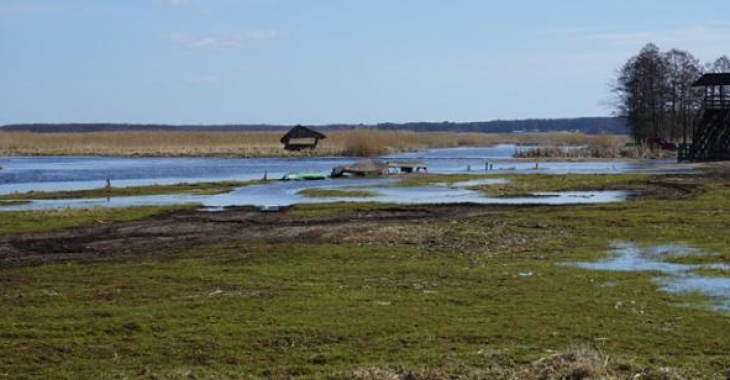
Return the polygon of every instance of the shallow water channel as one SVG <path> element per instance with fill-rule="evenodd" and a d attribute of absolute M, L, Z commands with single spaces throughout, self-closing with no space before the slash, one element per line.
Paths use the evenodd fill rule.
<path fill-rule="evenodd" d="M 688 257 L 703 257 L 712 255 L 698 249 L 678 244 L 641 247 L 631 242 L 615 242 L 606 259 L 595 262 L 581 262 L 567 264 L 587 269 L 596 270 L 631 272 L 649 272 L 657 274 L 653 279 L 658 285 L 660 290 L 677 293 L 696 293 L 709 297 L 711 302 L 711 308 L 720 311 L 730 311 L 730 278 L 705 274 L 707 271 L 722 272 L 730 275 L 730 264 L 722 263 L 696 264 L 685 264 L 672 262 L 673 259 Z"/>
<path fill-rule="evenodd" d="M 122 187 L 236 180 L 240 181 L 264 178 L 277 179 L 293 171 L 328 172 L 335 166 L 352 163 L 358 159 L 345 157 L 315 158 L 128 158 L 101 157 L 0 157 L 0 194 L 21 193 L 32 191 L 61 191 L 102 188 L 108 177 L 114 187 Z M 293 182 L 274 182 L 266 185 L 242 187 L 226 194 L 207 196 L 198 196 L 185 194 L 65 200 L 41 200 L 22 205 L 2 206 L 0 210 L 42 209 L 68 207 L 159 205 L 164 204 L 198 203 L 211 208 L 247 205 L 275 207 L 301 203 L 344 201 L 368 201 L 402 203 L 464 203 L 557 204 L 615 202 L 624 200 L 627 194 L 623 192 L 593 192 L 545 193 L 530 197 L 506 198 L 489 198 L 467 187 L 479 184 L 434 185 L 412 188 L 394 187 L 392 181 L 386 178 Z M 657 160 L 635 161 L 535 162 L 513 159 L 512 155 L 518 147 L 506 144 L 489 147 L 468 147 L 430 150 L 425 152 L 407 153 L 381 157 L 384 161 L 402 159 L 418 159 L 424 161 L 431 173 L 449 174 L 464 173 L 483 174 L 490 168 L 489 173 L 544 173 L 549 174 L 590 173 L 662 172 L 678 170 L 677 165 L 670 161 Z M 299 195 L 298 191 L 310 188 L 369 190 L 375 194 L 371 197 L 352 198 L 344 197 L 310 198 Z"/>

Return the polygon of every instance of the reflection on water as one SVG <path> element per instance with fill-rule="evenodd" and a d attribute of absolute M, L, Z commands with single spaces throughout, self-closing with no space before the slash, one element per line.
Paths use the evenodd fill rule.
<path fill-rule="evenodd" d="M 265 175 L 270 179 L 277 179 L 290 172 L 328 172 L 335 166 L 349 164 L 358 159 L 345 157 L 315 158 L 306 157 L 292 158 L 174 158 L 52 157 L 0 157 L 0 194 L 34 191 L 61 191 L 100 188 L 104 186 L 107 177 L 115 187 L 141 186 L 155 184 L 165 184 L 261 179 Z M 535 169 L 535 163 L 528 160 L 519 160 L 511 158 L 516 146 L 507 144 L 490 147 L 468 147 L 430 150 L 425 152 L 408 153 L 386 156 L 384 160 L 417 158 L 427 163 L 429 172 L 446 174 L 461 173 L 485 173 L 489 167 L 492 173 L 546 173 L 553 174 L 576 173 L 616 173 L 646 171 L 665 172 L 685 169 L 670 160 L 563 162 L 541 162 Z"/>
<path fill-rule="evenodd" d="M 62 191 L 88 189 L 103 187 L 108 177 L 114 187 L 142 186 L 156 184 L 164 185 L 180 183 L 211 182 L 235 180 L 240 181 L 260 179 L 265 175 L 269 178 L 280 178 L 288 172 L 301 170 L 314 171 L 330 171 L 332 167 L 343 162 L 341 158 L 307 158 L 303 159 L 283 158 L 240 159 L 228 158 L 121 158 L 99 157 L 21 157 L 17 158 L 0 158 L 0 194 L 33 191 Z"/>
<path fill-rule="evenodd" d="M 717 310 L 730 311 L 730 278 L 725 277 L 705 275 L 700 273 L 701 270 L 727 271 L 730 275 L 730 265 L 725 263 L 699 264 L 681 264 L 668 261 L 674 258 L 693 256 L 709 256 L 698 249 L 676 244 L 668 245 L 661 245 L 644 248 L 640 247 L 633 243 L 623 242 L 613 244 L 614 249 L 609 253 L 609 257 L 599 262 L 582 262 L 570 264 L 583 268 L 597 270 L 641 272 L 656 272 L 657 276 L 654 279 L 663 291 L 682 293 L 699 293 L 712 298 L 712 307 Z"/>
<path fill-rule="evenodd" d="M 403 204 L 434 204 L 457 203 L 494 204 L 545 204 L 556 205 L 616 202 L 624 201 L 628 193 L 624 191 L 607 191 L 551 193 L 547 196 L 528 196 L 508 198 L 502 197 L 487 197 L 478 191 L 471 190 L 463 186 L 450 186 L 446 184 L 435 184 L 418 187 L 397 187 L 393 185 L 396 180 L 389 178 L 374 178 L 370 179 L 331 179 L 315 181 L 275 181 L 267 184 L 244 186 L 224 194 L 210 195 L 201 195 L 179 194 L 88 199 L 40 200 L 21 205 L 0 207 L 3 210 L 54 209 L 58 208 L 111 207 L 197 203 L 208 208 L 221 208 L 235 206 L 254 206 L 266 208 L 281 207 L 304 203 L 348 202 L 377 202 Z M 367 190 L 377 195 L 368 197 L 323 197 L 310 198 L 298 194 L 302 189 L 328 189 Z"/>
<path fill-rule="evenodd" d="M 0 157 L 0 194 L 35 191 L 62 191 L 103 188 L 108 177 L 113 187 L 122 187 L 236 180 L 241 181 L 264 178 L 278 179 L 290 172 L 328 172 L 335 166 L 351 163 L 358 159 L 337 157 L 323 158 L 123 158 L 98 157 Z M 519 204 L 559 204 L 613 202 L 625 200 L 626 193 L 617 191 L 593 192 L 545 193 L 516 198 L 489 198 L 468 188 L 499 183 L 504 179 L 481 179 L 453 184 L 437 184 L 414 188 L 401 188 L 389 186 L 389 178 L 350 180 L 327 180 L 316 183 L 289 182 L 239 188 L 229 193 L 211 196 L 178 195 L 164 195 L 137 197 L 117 197 L 109 199 L 61 200 L 35 201 L 26 205 L 0 207 L 2 210 L 58 208 L 65 207 L 158 205 L 195 202 L 210 207 L 222 207 L 238 205 L 253 205 L 265 207 L 285 206 L 296 203 L 343 201 L 371 201 L 401 203 L 466 203 Z M 380 157 L 384 160 L 401 159 L 418 159 L 427 163 L 429 173 L 449 174 L 460 173 L 546 173 L 553 174 L 576 173 L 617 173 L 642 171 L 663 172 L 689 169 L 667 160 L 636 161 L 542 162 L 536 167 L 535 162 L 512 159 L 516 145 L 505 144 L 491 147 L 468 147 L 430 150 L 425 152 L 407 153 Z M 305 188 L 349 188 L 375 191 L 378 196 L 365 198 L 307 198 L 296 193 Z"/>

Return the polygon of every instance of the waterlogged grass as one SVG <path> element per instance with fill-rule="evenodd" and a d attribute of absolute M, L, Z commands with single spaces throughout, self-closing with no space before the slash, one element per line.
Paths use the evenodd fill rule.
<path fill-rule="evenodd" d="M 507 181 L 502 183 L 493 184 L 477 187 L 491 196 L 512 196 L 538 192 L 567 191 L 614 190 L 631 190 L 637 188 L 637 184 L 650 178 L 648 174 L 575 174 L 555 175 L 532 174 L 499 175 Z"/>
<path fill-rule="evenodd" d="M 7 206 L 14 206 L 19 205 L 26 204 L 30 203 L 30 201 L 24 200 L 0 200 L 0 207 Z"/>
<path fill-rule="evenodd" d="M 49 231 L 92 224 L 125 221 L 147 218 L 151 216 L 174 211 L 194 208 L 198 205 L 178 205 L 176 206 L 150 206 L 114 209 L 104 208 L 76 209 L 68 209 L 33 211 L 9 211 L 0 213 L 0 234 L 5 234 L 25 232 L 36 232 Z"/>
<path fill-rule="evenodd" d="M 345 189 L 331 189 L 311 188 L 309 189 L 304 189 L 299 191 L 298 194 L 303 196 L 315 198 L 349 197 L 350 198 L 360 198 L 373 197 L 378 195 L 377 192 L 369 190 Z"/>
<path fill-rule="evenodd" d="M 646 276 L 583 271 L 528 257 L 485 259 L 477 266 L 467 257 L 436 254 L 424 257 L 416 248 L 263 245 L 210 247 L 181 255 L 176 261 L 94 265 L 71 264 L 5 271 L 3 347 L 0 362 L 12 378 L 24 374 L 34 377 L 75 376 L 89 378 L 146 374 L 169 377 L 192 370 L 192 374 L 221 373 L 258 376 L 318 376 L 326 374 L 344 378 L 349 369 L 397 365 L 409 368 L 446 366 L 451 361 L 474 371 L 487 369 L 496 362 L 519 366 L 578 343 L 600 348 L 637 368 L 656 366 L 703 368 L 709 373 L 727 363 L 728 329 L 718 329 L 727 319 L 712 312 L 678 307 L 686 298 L 658 294 L 652 281 Z"/>
<path fill-rule="evenodd" d="M 603 190 L 628 190 L 636 188 L 638 183 L 645 183 L 651 176 L 647 174 L 641 174 L 631 173 L 629 174 L 565 174 L 559 175 L 537 174 L 421 174 L 404 176 L 392 186 L 405 187 L 417 187 L 440 183 L 449 184 L 493 179 L 498 180 L 505 180 L 490 184 L 470 186 L 471 188 L 481 190 L 492 196 L 500 196 L 521 195 L 526 193 L 556 191 Z"/>
<path fill-rule="evenodd" d="M 246 242 L 194 247 L 159 259 L 152 256 L 124 262 L 70 263 L 8 269 L 1 271 L 0 369 L 9 378 L 136 378 L 205 378 L 234 377 L 368 378 L 366 374 L 423 374 L 420 378 L 506 378 L 519 374 L 538 359 L 579 346 L 602 352 L 600 369 L 584 369 L 588 373 L 630 378 L 639 373 L 692 378 L 723 377 L 730 368 L 728 315 L 703 307 L 706 299 L 698 295 L 680 295 L 658 291 L 653 274 L 593 271 L 562 265 L 567 262 L 602 259 L 613 241 L 633 241 L 643 245 L 678 243 L 714 252 L 713 261 L 730 263 L 730 188 L 723 183 L 705 183 L 689 196 L 671 200 L 634 199 L 626 203 L 574 206 L 495 207 L 464 219 L 418 221 L 406 226 L 430 235 L 417 244 L 387 237 L 388 244 L 339 244 L 304 242 Z M 301 205 L 286 211 L 312 215 L 389 207 L 382 204 Z M 642 177 L 608 176 L 567 178 L 577 187 L 598 188 L 642 181 Z M 554 178 L 533 176 L 535 191 L 559 190 Z M 129 211 L 105 210 L 111 215 Z"/>
<path fill-rule="evenodd" d="M 228 192 L 237 187 L 263 183 L 267 181 L 256 180 L 254 181 L 231 181 L 200 183 L 181 183 L 169 185 L 157 185 L 126 187 L 114 187 L 83 190 L 48 192 L 41 192 L 33 191 L 25 193 L 13 193 L 0 195 L 0 201 L 5 200 L 29 200 L 52 199 L 76 199 L 93 198 L 152 195 L 173 194 L 183 193 L 199 195 L 212 195 Z"/>
<path fill-rule="evenodd" d="M 399 181 L 392 184 L 391 186 L 398 187 L 418 187 L 442 183 L 447 184 L 484 179 L 497 178 L 501 178 L 504 176 L 475 174 L 433 174 L 418 173 L 401 176 Z"/>

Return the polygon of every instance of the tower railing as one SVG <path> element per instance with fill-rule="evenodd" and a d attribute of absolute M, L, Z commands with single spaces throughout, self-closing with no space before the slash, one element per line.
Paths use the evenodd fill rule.
<path fill-rule="evenodd" d="M 720 109 L 730 109 L 730 95 L 714 95 L 706 96 L 704 100 L 704 108 L 707 109 L 717 110 Z"/>

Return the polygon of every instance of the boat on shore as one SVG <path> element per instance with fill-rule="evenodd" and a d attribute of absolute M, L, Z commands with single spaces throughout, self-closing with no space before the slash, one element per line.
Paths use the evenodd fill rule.
<path fill-rule="evenodd" d="M 285 181 L 296 180 L 323 180 L 329 178 L 331 174 L 324 172 L 291 172 L 286 174 L 281 178 Z"/>

